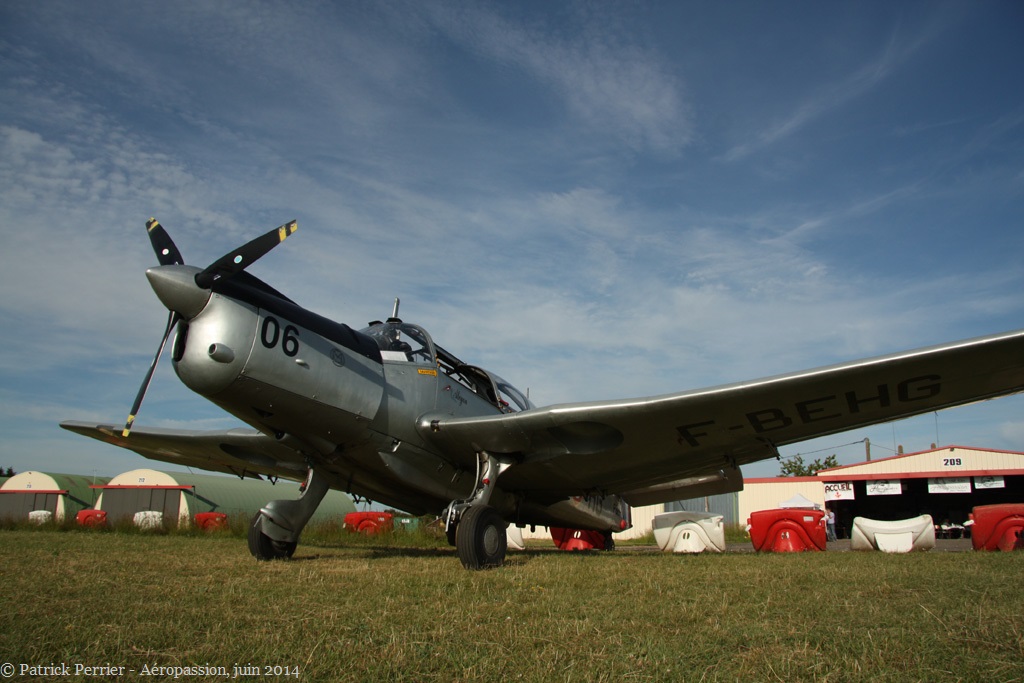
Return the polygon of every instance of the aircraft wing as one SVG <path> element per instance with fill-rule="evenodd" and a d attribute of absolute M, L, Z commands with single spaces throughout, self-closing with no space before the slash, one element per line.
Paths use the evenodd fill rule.
<path fill-rule="evenodd" d="M 598 492 L 621 494 L 631 505 L 643 505 L 742 489 L 738 465 L 777 456 L 778 446 L 856 428 L 1022 391 L 1024 387 L 1024 330 L 985 337 L 752 381 L 663 396 L 628 400 L 566 404 L 492 417 L 464 418 L 429 416 L 420 422 L 421 433 L 455 456 L 467 457 L 478 451 L 509 455 L 517 463 L 503 473 L 499 484 L 507 490 L 525 492 L 544 499 Z"/>
<path fill-rule="evenodd" d="M 273 439 L 255 430 L 239 429 L 207 431 L 170 430 L 138 427 L 132 430 L 129 437 L 122 437 L 122 427 L 73 421 L 59 423 L 62 428 L 133 451 L 145 457 L 170 463 L 245 477 L 258 478 L 262 475 L 300 480 L 306 476 L 306 466 L 297 452 L 279 444 Z"/>

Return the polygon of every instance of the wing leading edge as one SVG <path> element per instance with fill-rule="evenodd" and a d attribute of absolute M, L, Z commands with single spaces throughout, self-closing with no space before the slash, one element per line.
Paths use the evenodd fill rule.
<path fill-rule="evenodd" d="M 134 428 L 128 438 L 122 436 L 121 428 L 112 425 L 96 424 L 73 421 L 60 422 L 62 428 L 133 451 L 147 458 L 175 464 L 246 477 L 258 478 L 262 475 L 300 480 L 306 476 L 306 466 L 296 451 L 276 443 L 273 439 L 255 430 L 237 429 L 221 431 L 202 431 L 168 430 L 153 428 Z"/>
<path fill-rule="evenodd" d="M 423 434 L 448 451 L 511 453 L 520 462 L 502 475 L 501 487 L 554 497 L 595 492 L 618 493 L 634 506 L 666 501 L 743 487 L 736 466 L 776 456 L 779 446 L 860 427 L 1024 391 L 1024 330 L 1012 332 L 751 381 L 650 398 L 557 405 L 509 415 L 481 418 L 424 418 L 419 425 Z"/>

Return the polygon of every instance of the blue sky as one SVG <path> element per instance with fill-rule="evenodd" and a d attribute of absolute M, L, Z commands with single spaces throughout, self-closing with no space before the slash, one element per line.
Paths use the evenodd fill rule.
<path fill-rule="evenodd" d="M 513 381 L 540 404 L 664 394 L 1024 327 L 1024 5 L 1017 3 L 736 3 L 240 2 L 10 2 L 0 4 L 0 283 L 1 467 L 106 475 L 152 464 L 138 456 L 59 430 L 60 419 L 122 423 L 162 332 L 166 313 L 148 286 L 143 270 L 156 263 L 143 228 L 147 217 L 160 218 L 190 263 L 202 266 L 264 231 L 295 217 L 300 231 L 251 270 L 308 308 L 356 327 L 389 314 L 394 297 L 402 297 L 402 318 L 424 325 L 442 346 Z M 856 462 L 870 437 L 875 457 L 938 443 L 1024 450 L 1024 397 L 1016 396 L 800 444 L 782 451 Z M 236 426 L 235 421 L 180 385 L 165 358 L 138 419 L 140 425 L 204 429 Z M 779 468 L 773 461 L 747 469 L 747 476 L 772 476 Z"/>

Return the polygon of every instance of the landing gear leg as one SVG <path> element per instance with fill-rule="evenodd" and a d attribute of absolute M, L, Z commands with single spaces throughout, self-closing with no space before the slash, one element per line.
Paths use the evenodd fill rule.
<path fill-rule="evenodd" d="M 465 568 L 475 570 L 501 566 L 507 550 L 506 523 L 502 516 L 489 504 L 496 482 L 500 474 L 513 463 L 502 461 L 486 453 L 479 453 L 482 476 L 478 476 L 476 489 L 471 497 L 462 501 L 453 501 L 445 511 L 446 533 L 450 544 L 455 546 L 460 560 Z"/>
<path fill-rule="evenodd" d="M 250 525 L 248 535 L 248 544 L 251 554 L 258 560 L 286 559 L 291 557 L 296 548 L 301 532 L 317 508 L 329 488 L 327 480 L 310 468 L 302 494 L 295 500 L 279 500 L 271 501 L 254 516 Z"/>

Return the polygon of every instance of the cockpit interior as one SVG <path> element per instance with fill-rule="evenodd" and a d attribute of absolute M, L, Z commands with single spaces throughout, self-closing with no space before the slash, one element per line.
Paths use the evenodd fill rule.
<path fill-rule="evenodd" d="M 466 364 L 448 351 L 434 344 L 429 334 L 421 327 L 390 317 L 386 322 L 375 322 L 360 331 L 375 341 L 385 362 L 412 363 L 434 367 L 488 401 L 499 410 L 506 413 L 520 412 L 534 407 L 528 396 L 500 377 L 479 367 Z"/>

